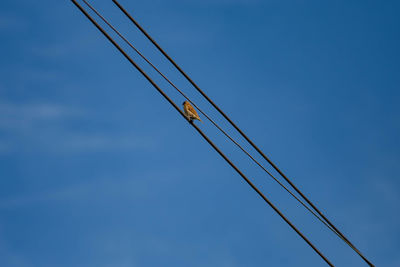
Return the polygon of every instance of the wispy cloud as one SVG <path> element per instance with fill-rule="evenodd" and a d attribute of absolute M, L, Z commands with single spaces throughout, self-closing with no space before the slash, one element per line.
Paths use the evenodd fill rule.
<path fill-rule="evenodd" d="M 83 116 L 83 112 L 77 109 L 73 108 L 68 108 L 62 105 L 42 103 L 38 104 L 27 103 L 27 104 L 16 103 L 6 102 L 0 102 L 0 129 L 5 130 L 24 130 L 33 128 L 36 124 L 47 121 L 51 121 L 60 120 L 71 117 L 76 117 Z"/>
<path fill-rule="evenodd" d="M 26 27 L 27 25 L 26 21 L 18 15 L 12 14 L 0 13 L 0 31 L 5 30 L 20 30 Z"/>
<path fill-rule="evenodd" d="M 115 266 L 126 266 L 126 264 L 131 264 L 128 266 L 143 266 L 144 259 L 143 255 L 152 255 L 157 259 L 176 260 L 174 255 L 179 255 L 179 266 L 189 266 L 198 267 L 203 266 L 234 267 L 239 266 L 237 262 L 236 258 L 231 250 L 217 241 L 211 244 L 202 240 L 198 240 L 195 242 L 188 242 L 170 238 L 148 232 L 135 232 L 135 239 L 130 238 L 126 233 L 132 233 L 132 229 L 120 229 L 108 232 L 104 232 L 100 235 L 93 235 L 86 240 L 88 246 L 94 249 L 98 255 L 95 264 L 102 267 Z M 206 258 L 201 256 L 207 254 Z"/>
<path fill-rule="evenodd" d="M 63 144 L 59 145 L 65 150 L 73 151 L 80 150 L 109 150 L 132 149 L 142 149 L 146 150 L 155 148 L 156 144 L 153 139 L 146 137 L 140 137 L 133 135 L 122 135 L 90 134 L 72 134 L 65 137 Z"/>
<path fill-rule="evenodd" d="M 139 136 L 134 133 L 123 133 L 103 130 L 87 132 L 75 127 L 67 125 L 76 123 L 81 124 L 90 120 L 90 112 L 82 109 L 56 104 L 40 103 L 42 104 L 21 104 L 6 102 L 0 102 L 0 131 L 5 133 L 0 141 L 0 152 L 4 153 L 16 150 L 32 149 L 51 152 L 52 153 L 61 153 L 102 151 L 139 149 L 142 150 L 153 150 L 157 144 L 155 140 L 146 136 Z"/>
<path fill-rule="evenodd" d="M 98 177 L 95 181 L 78 182 L 69 186 L 65 186 L 58 188 L 53 188 L 48 190 L 13 196 L 0 199 L 0 209 L 13 209 L 21 207 L 44 205 L 56 202 L 61 202 L 66 201 L 71 202 L 94 201 L 105 199 L 118 199 L 118 201 L 125 198 L 147 199 L 152 197 L 155 193 L 151 186 L 153 183 L 162 184 L 177 181 L 174 175 L 167 175 L 164 170 L 156 170 L 130 176 L 110 176 Z"/>
<path fill-rule="evenodd" d="M 93 37 L 93 35 L 83 31 L 81 32 L 79 31 L 74 34 L 76 34 L 75 38 L 79 39 L 79 42 L 76 42 L 76 39 L 71 39 L 71 38 L 49 42 L 45 44 L 41 43 L 33 43 L 31 46 L 26 48 L 28 52 L 42 59 L 58 60 L 68 58 L 78 53 L 87 53 L 88 49 L 89 49 L 97 44 L 97 39 Z"/>
<path fill-rule="evenodd" d="M 251 5 L 263 3 L 263 1 L 261 0 L 205 0 L 203 1 L 199 0 L 195 0 L 192 2 L 199 3 L 200 3 L 204 5 Z"/>
<path fill-rule="evenodd" d="M 4 141 L 1 141 L 0 139 L 0 153 L 4 152 L 9 151 L 10 147 L 9 148 L 9 144 Z"/>
<path fill-rule="evenodd" d="M 3 236 L 3 229 L 0 228 L 0 260 L 2 264 L 2 266 L 10 266 L 29 267 L 33 265 L 29 264 L 27 260 L 21 255 L 11 250 L 6 240 Z"/>
<path fill-rule="evenodd" d="M 205 6 L 211 6 L 222 5 L 226 6 L 235 5 L 246 5 L 246 6 L 265 3 L 267 1 L 259 0 L 189 0 L 191 1 L 183 0 L 176 0 L 171 2 L 174 2 L 188 4 L 193 4 Z M 164 1 L 159 1 L 162 2 Z"/>
<path fill-rule="evenodd" d="M 399 185 L 390 180 L 384 178 L 380 178 L 382 179 L 376 180 L 377 179 L 370 181 L 371 183 L 370 190 L 376 192 L 377 195 L 381 196 L 384 201 L 389 205 L 397 205 L 397 203 L 400 203 L 400 198 Z"/>
<path fill-rule="evenodd" d="M 20 104 L 8 102 L 0 103 L 0 111 L 2 116 L 19 116 L 35 118 L 40 119 L 50 119 L 68 116 L 77 114 L 81 114 L 83 113 L 78 113 L 76 109 L 67 108 L 67 107 L 55 104 L 42 103 L 38 104 L 30 104 L 32 103 L 24 104 Z"/>

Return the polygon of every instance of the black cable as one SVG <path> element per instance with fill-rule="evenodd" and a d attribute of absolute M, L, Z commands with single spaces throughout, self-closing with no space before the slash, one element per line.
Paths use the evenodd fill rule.
<path fill-rule="evenodd" d="M 246 177 L 234 163 L 230 161 L 228 157 L 201 131 L 200 128 L 187 118 L 177 105 L 173 102 L 153 80 L 146 74 L 112 38 L 80 5 L 76 0 L 71 0 L 78 8 L 92 23 L 124 56 L 153 86 L 178 112 L 189 124 L 193 126 L 197 131 L 217 152 L 246 182 L 250 185 L 253 190 L 257 192 L 260 197 L 293 229 L 326 263 L 330 266 L 335 267 L 303 234 L 282 214 L 278 208 L 274 206 L 254 184 Z"/>
<path fill-rule="evenodd" d="M 237 130 L 256 151 L 275 169 L 310 206 L 332 227 L 352 249 L 370 266 L 374 267 L 374 265 L 353 245 L 317 207 L 303 194 L 283 172 L 269 159 L 237 125 L 215 104 L 199 87 L 177 64 L 159 45 L 140 25 L 116 0 L 112 0 L 119 8 L 135 25 L 157 48 L 174 66 L 198 91 L 228 122 Z"/>
<path fill-rule="evenodd" d="M 155 66 L 130 42 L 109 22 L 91 5 L 85 0 L 82 0 L 89 8 L 121 38 L 143 59 L 155 70 L 172 86 L 186 99 L 194 106 L 198 109 L 200 113 L 204 115 L 212 124 L 237 146 L 254 162 L 261 168 L 271 177 L 283 188 L 293 197 L 304 207 L 335 234 L 346 242 L 341 236 L 322 219 L 302 201 L 283 184 L 275 177 L 262 165 L 247 151 L 227 133 L 215 122 L 204 112 L 189 98 L 173 83 Z"/>

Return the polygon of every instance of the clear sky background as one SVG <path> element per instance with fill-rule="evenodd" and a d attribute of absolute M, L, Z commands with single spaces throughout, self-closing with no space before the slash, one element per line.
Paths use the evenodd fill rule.
<path fill-rule="evenodd" d="M 70 1 L 20 1 L 2 0 L 0 7 L 0 266 L 5 267 L 91 266 L 96 267 L 184 267 L 327 266 L 240 178 L 81 14 Z M 322 210 L 376 266 L 400 267 L 400 105 L 400 5 L 398 1 L 357 1 L 167 0 L 120 1 L 187 72 Z M 199 124 L 265 193 L 327 256 L 336 266 L 367 266 L 354 252 L 301 208 L 281 189 L 221 136 L 206 122 Z M 101 11 L 193 99 L 228 130 L 234 132 L 182 77 L 156 51 L 109 0 L 91 1 Z M 180 106 L 184 100 L 151 71 L 151 75 Z"/>

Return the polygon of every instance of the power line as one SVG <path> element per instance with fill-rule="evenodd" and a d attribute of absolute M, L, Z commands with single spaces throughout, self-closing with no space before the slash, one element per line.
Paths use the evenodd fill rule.
<path fill-rule="evenodd" d="M 248 143 L 272 166 L 309 205 L 331 226 L 342 238 L 368 265 L 374 267 L 374 265 L 352 244 L 335 226 L 309 199 L 303 194 L 283 172 L 263 153 L 261 149 L 256 146 L 252 140 L 220 109 L 199 87 L 160 46 L 141 26 L 119 3 L 117 0 L 112 0 L 119 8 L 131 21 L 152 43 L 174 66 L 198 91 L 228 122 L 239 132 L 241 136 L 245 138 Z"/>
<path fill-rule="evenodd" d="M 312 244 L 280 211 L 278 208 L 273 205 L 273 204 L 240 170 L 204 133 L 200 129 L 200 128 L 188 119 L 180 109 L 163 91 L 130 57 L 102 27 L 88 14 L 76 0 L 71 0 L 78 8 L 92 23 L 124 56 L 153 86 L 178 112 L 183 118 L 189 122 L 197 131 L 217 152 L 248 184 L 277 214 L 300 236 L 329 266 L 335 267 L 313 244 Z"/>
<path fill-rule="evenodd" d="M 225 131 L 214 121 L 204 112 L 173 83 L 153 64 L 129 41 L 106 19 L 91 5 L 85 0 L 82 0 L 87 6 L 123 40 L 143 59 L 155 70 L 172 86 L 186 99 L 194 106 L 220 131 L 231 141 L 237 146 L 254 162 L 264 171 L 271 177 L 283 188 L 293 197 L 305 208 L 312 214 L 329 229 L 335 234 L 346 242 L 342 237 L 312 210 L 301 200 L 283 184 L 274 176 L 262 165 L 246 150 Z"/>

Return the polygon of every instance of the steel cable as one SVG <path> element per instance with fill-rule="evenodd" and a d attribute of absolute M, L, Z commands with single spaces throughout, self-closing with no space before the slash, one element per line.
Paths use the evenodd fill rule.
<path fill-rule="evenodd" d="M 141 26 L 119 3 L 117 0 L 112 0 L 116 5 L 130 20 L 151 42 L 174 66 L 195 88 L 226 120 L 231 124 L 250 145 L 271 165 L 300 196 L 326 221 L 342 238 L 368 265 L 374 267 L 374 266 L 353 244 L 347 239 L 345 235 L 341 233 L 333 223 L 311 202 L 294 184 L 268 157 L 263 153 L 261 149 L 256 146 L 252 140 L 227 116 L 200 88 L 182 69 L 161 47 Z"/>
<path fill-rule="evenodd" d="M 139 72 L 143 75 L 164 98 L 173 106 L 180 115 L 194 127 L 197 131 L 213 148 L 246 182 L 277 214 L 309 245 L 328 265 L 334 267 L 334 266 L 297 228 L 287 219 L 273 203 L 246 177 L 234 163 L 230 161 L 230 160 L 197 126 L 186 117 L 181 110 L 165 93 L 131 58 L 118 44 L 92 17 L 88 14 L 76 0 L 71 0 L 76 6 L 92 23 L 119 51 Z"/>
<path fill-rule="evenodd" d="M 213 120 L 199 107 L 189 98 L 171 81 L 153 64 L 128 40 L 106 19 L 91 5 L 86 0 L 82 0 L 87 6 L 123 40 L 143 59 L 172 86 L 186 99 L 194 106 L 198 109 L 200 113 L 204 115 L 210 122 L 243 152 L 265 172 L 272 178 L 293 197 L 305 208 L 310 212 L 321 222 L 333 232 L 345 241 L 341 236 L 322 219 L 301 200 L 283 184 L 274 176 L 246 150 L 225 131 Z"/>

